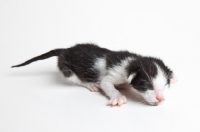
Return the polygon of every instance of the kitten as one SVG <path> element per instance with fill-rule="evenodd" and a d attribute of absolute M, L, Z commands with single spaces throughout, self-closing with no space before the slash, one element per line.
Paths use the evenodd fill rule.
<path fill-rule="evenodd" d="M 166 85 L 170 86 L 170 83 L 173 83 L 177 81 L 172 71 L 164 64 L 162 60 L 152 57 L 147 57 L 128 52 L 129 51 L 112 51 L 98 46 L 93 44 L 78 44 L 72 47 L 64 49 L 58 49 L 52 50 L 46 53 L 39 56 L 33 58 L 21 64 L 13 66 L 11 67 L 17 67 L 24 66 L 31 63 L 35 61 L 46 59 L 53 56 L 58 56 L 58 67 L 68 82 L 75 84 L 80 85 L 87 88 L 92 91 L 99 91 L 100 88 L 110 99 L 109 104 L 113 106 L 125 104 L 127 101 L 126 97 L 121 94 L 116 88 L 116 87 L 120 86 L 133 88 L 137 90 L 150 105 L 157 105 L 164 100 L 164 90 Z"/>

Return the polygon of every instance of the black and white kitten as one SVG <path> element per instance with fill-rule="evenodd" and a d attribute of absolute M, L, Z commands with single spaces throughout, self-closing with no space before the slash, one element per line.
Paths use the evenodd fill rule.
<path fill-rule="evenodd" d="M 39 56 L 33 58 L 21 64 L 13 66 L 11 67 L 18 67 L 26 65 L 38 60 L 42 60 L 54 56 L 58 56 L 58 67 L 65 77 L 68 82 L 86 87 L 92 91 L 98 91 L 100 88 L 110 99 L 109 104 L 113 106 L 117 105 L 121 105 L 127 102 L 126 97 L 121 94 L 116 88 L 120 86 L 124 88 L 129 87 L 136 89 L 144 98 L 150 105 L 156 105 L 163 101 L 164 97 L 163 93 L 166 85 L 170 86 L 170 83 L 177 82 L 175 78 L 172 71 L 164 64 L 162 60 L 156 58 L 150 57 L 146 57 L 125 51 L 113 51 L 103 48 L 93 44 L 78 44 L 70 48 L 64 49 L 58 49 L 52 50 L 46 53 Z"/>

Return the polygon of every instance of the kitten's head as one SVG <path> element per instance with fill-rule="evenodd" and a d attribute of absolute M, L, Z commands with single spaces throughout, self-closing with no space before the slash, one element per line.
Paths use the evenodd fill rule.
<path fill-rule="evenodd" d="M 163 101 L 164 101 L 164 91 L 166 87 L 169 87 L 173 80 L 173 72 L 159 59 L 147 57 L 145 57 L 131 62 L 127 69 L 128 69 L 129 76 L 128 79 L 129 83 L 138 91 L 149 104 L 153 105 L 157 105 Z"/>

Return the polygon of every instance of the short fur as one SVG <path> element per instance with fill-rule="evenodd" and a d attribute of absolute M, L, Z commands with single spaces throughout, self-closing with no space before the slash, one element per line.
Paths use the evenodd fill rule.
<path fill-rule="evenodd" d="M 173 79 L 173 72 L 164 64 L 162 60 L 152 57 L 147 57 L 128 52 L 129 51 L 112 51 L 98 46 L 93 44 L 78 44 L 74 46 L 66 49 L 56 49 L 29 60 L 21 64 L 13 66 L 11 67 L 17 67 L 24 66 L 38 60 L 42 60 L 54 56 L 58 56 L 58 68 L 66 78 L 68 82 L 80 85 L 88 88 L 92 91 L 98 91 L 99 89 L 103 90 L 110 99 L 109 105 L 121 105 L 126 103 L 126 98 L 120 94 L 118 90 L 114 87 L 122 86 L 126 86 L 131 87 L 137 90 L 144 98 L 148 103 L 152 105 L 156 105 L 164 99 L 163 94 L 160 94 L 160 91 L 163 91 L 164 85 L 170 85 L 170 79 Z M 155 81 L 159 80 L 159 82 Z M 159 84 L 159 86 L 156 85 Z M 154 95 L 151 94 L 154 93 Z"/>

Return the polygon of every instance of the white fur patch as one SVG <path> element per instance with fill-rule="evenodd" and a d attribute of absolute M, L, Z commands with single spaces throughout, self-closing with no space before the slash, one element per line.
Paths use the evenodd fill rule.
<path fill-rule="evenodd" d="M 129 75 L 128 80 L 127 78 L 128 84 L 130 84 L 132 80 L 136 75 L 136 73 L 131 73 L 133 74 Z"/>
<path fill-rule="evenodd" d="M 154 79 L 153 77 L 153 84 L 154 90 L 158 91 L 163 90 L 167 82 L 166 76 L 160 67 L 156 64 L 157 68 L 157 75 Z"/>
<path fill-rule="evenodd" d="M 126 101 L 126 100 L 114 86 L 115 85 L 124 84 L 122 83 L 127 83 L 128 81 L 126 67 L 129 63 L 130 61 L 134 59 L 135 58 L 128 57 L 128 58 L 124 60 L 123 59 L 121 63 L 113 67 L 108 69 L 107 72 L 106 77 L 105 75 L 101 81 L 100 88 L 101 86 L 101 88 L 111 100 L 111 103 L 114 104 L 115 104 L 115 101 L 118 100 L 118 103 L 116 104 L 121 104 L 121 97 L 123 97 L 124 98 L 122 102 L 125 103 Z"/>
<path fill-rule="evenodd" d="M 99 80 L 101 80 L 106 74 L 106 62 L 105 58 L 98 58 L 95 63 L 94 66 L 94 68 L 99 70 L 100 74 Z"/>
<path fill-rule="evenodd" d="M 126 67 L 127 67 L 130 61 L 134 59 L 135 58 L 129 57 L 128 58 L 124 60 L 119 64 L 113 67 L 108 69 L 106 78 L 109 80 L 107 81 L 109 81 L 116 85 L 126 83 L 128 82 Z"/>
<path fill-rule="evenodd" d="M 66 78 L 66 81 L 71 84 L 75 84 L 79 85 L 83 84 L 81 80 L 74 74 L 71 76 Z"/>

